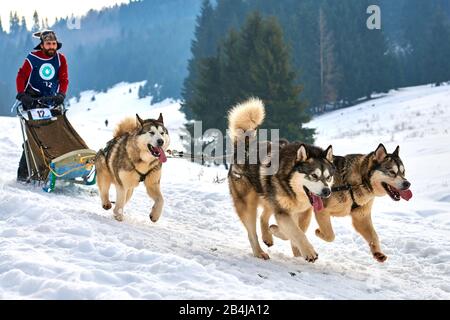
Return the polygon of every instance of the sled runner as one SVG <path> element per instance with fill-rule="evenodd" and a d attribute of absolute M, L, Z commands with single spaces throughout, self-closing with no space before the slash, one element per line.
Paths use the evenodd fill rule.
<path fill-rule="evenodd" d="M 94 159 L 97 151 L 89 149 L 84 141 L 73 128 L 66 116 L 66 111 L 63 105 L 55 107 L 51 104 L 53 97 L 35 98 L 41 108 L 37 108 L 25 111 L 20 102 L 16 101 L 13 107 L 17 110 L 17 115 L 20 120 L 23 139 L 23 144 L 28 171 L 28 181 L 38 182 L 44 184 L 43 190 L 47 192 L 54 191 L 56 180 L 63 180 L 75 183 L 89 185 L 95 184 L 95 179 L 96 175 L 94 165 Z"/>

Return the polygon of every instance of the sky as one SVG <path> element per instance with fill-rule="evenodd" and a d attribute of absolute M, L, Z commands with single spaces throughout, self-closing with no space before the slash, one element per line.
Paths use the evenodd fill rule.
<path fill-rule="evenodd" d="M 40 18 L 47 17 L 50 25 L 54 23 L 56 17 L 62 17 L 71 16 L 72 12 L 76 16 L 80 16 L 86 13 L 91 9 L 99 9 L 112 6 L 116 4 L 126 3 L 130 0 L 51 0 L 0 0 L 0 15 L 3 27 L 5 30 L 9 31 L 9 13 L 12 11 L 17 11 L 19 17 L 25 16 L 28 28 L 32 25 L 32 16 L 35 9 L 38 13 Z"/>

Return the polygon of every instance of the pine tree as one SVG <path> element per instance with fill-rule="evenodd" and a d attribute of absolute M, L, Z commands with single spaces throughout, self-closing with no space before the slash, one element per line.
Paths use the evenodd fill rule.
<path fill-rule="evenodd" d="M 297 83 L 301 83 L 304 87 L 302 94 L 303 99 L 312 107 L 319 106 L 322 104 L 322 97 L 320 75 L 321 77 L 320 66 L 320 40 L 319 11 L 322 6 L 322 0 L 305 0 L 301 1 L 295 0 L 290 0 L 284 5 L 279 5 L 271 4 L 276 7 L 267 13 L 270 15 L 276 15 L 280 20 L 287 40 L 292 48 L 292 60 L 298 75 L 296 81 Z M 329 30 L 334 30 L 330 27 Z"/>
<path fill-rule="evenodd" d="M 195 94 L 192 101 L 191 108 L 196 120 L 202 120 L 204 129 L 215 128 L 225 131 L 225 107 L 222 101 L 223 92 L 220 79 L 221 75 L 220 66 L 218 57 L 202 58 L 198 68 L 199 75 L 195 82 Z"/>
<path fill-rule="evenodd" d="M 361 58 L 361 79 L 363 86 L 361 86 L 362 91 L 360 97 L 366 96 L 369 100 L 373 92 L 384 92 L 388 90 L 392 80 L 388 68 L 390 64 L 388 53 L 388 48 L 385 36 L 382 30 L 370 30 L 364 27 L 361 31 L 361 38 L 362 50 L 360 60 Z"/>
<path fill-rule="evenodd" d="M 16 11 L 15 13 L 14 11 L 14 15 L 11 11 L 10 14 L 10 33 L 13 35 L 15 35 L 19 33 L 20 31 L 20 26 L 19 19 Z"/>
<path fill-rule="evenodd" d="M 243 81 L 249 81 L 240 86 L 248 89 L 247 93 L 243 94 L 242 98 L 255 95 L 263 99 L 266 105 L 267 113 L 266 127 L 271 128 L 279 128 L 281 136 L 291 140 L 300 140 L 306 142 L 312 142 L 313 130 L 302 128 L 302 124 L 309 121 L 309 117 L 306 112 L 306 104 L 299 101 L 299 96 L 302 91 L 302 86 L 295 84 L 296 74 L 292 66 L 288 47 L 285 42 L 282 30 L 278 22 L 274 17 L 265 20 L 256 12 L 249 16 L 241 32 L 241 57 L 247 57 L 247 66 L 244 70 L 248 70 L 249 77 L 244 77 Z M 237 74 L 236 82 L 242 77 Z"/>
<path fill-rule="evenodd" d="M 405 85 L 417 85 L 429 83 L 439 83 L 447 78 L 445 74 L 448 69 L 448 46 L 449 42 L 448 33 L 448 26 L 450 19 L 450 13 L 448 1 L 444 0 L 427 1 L 413 0 L 408 0 L 403 7 L 403 17 L 401 27 L 403 34 L 403 38 L 406 44 L 407 50 L 406 58 L 403 64 L 403 72 L 405 75 Z"/>
<path fill-rule="evenodd" d="M 427 39 L 427 47 L 428 47 L 426 59 L 424 62 L 426 68 L 428 77 L 424 79 L 427 82 L 433 82 L 438 86 L 443 83 L 450 80 L 450 72 L 448 67 L 450 54 L 450 18 L 443 13 L 445 12 L 438 7 L 434 13 L 431 25 L 431 37 Z"/>
<path fill-rule="evenodd" d="M 185 102 L 182 105 L 181 109 L 186 115 L 188 119 L 192 119 L 192 113 L 189 102 L 193 99 L 193 90 L 194 92 L 193 84 L 196 80 L 199 72 L 198 70 L 201 59 L 215 55 L 216 48 L 215 39 L 213 35 L 212 30 L 214 19 L 214 11 L 209 0 L 203 0 L 201 11 L 199 16 L 197 16 L 197 21 L 193 39 L 191 45 L 192 58 L 188 61 L 188 77 L 184 80 L 184 84 L 182 92 L 182 96 Z"/>
<path fill-rule="evenodd" d="M 23 33 L 27 33 L 27 26 L 26 21 L 24 16 L 22 16 L 21 19 L 20 28 L 20 32 Z"/>
<path fill-rule="evenodd" d="M 46 17 L 44 21 L 44 19 L 41 20 L 41 23 L 42 29 L 49 29 L 48 17 L 47 19 Z"/>
<path fill-rule="evenodd" d="M 433 38 L 430 22 L 433 18 L 434 5 L 432 1 L 410 0 L 404 4 L 403 11 L 402 27 L 404 39 L 409 52 L 407 65 L 406 66 L 406 75 L 409 85 L 415 85 L 427 83 L 428 71 L 425 62 L 428 58 L 428 43 L 427 39 Z"/>
<path fill-rule="evenodd" d="M 31 29 L 31 30 L 33 33 L 36 32 L 40 30 L 39 17 L 37 11 L 35 10 L 33 14 L 33 25 Z"/>
<path fill-rule="evenodd" d="M 242 24 L 245 20 L 249 12 L 251 11 L 246 0 L 217 0 L 217 3 L 215 11 L 215 25 L 214 27 L 217 38 L 222 38 L 227 35 L 231 28 L 237 29 L 240 28 Z"/>
<path fill-rule="evenodd" d="M 194 97 L 190 103 L 194 118 L 203 122 L 203 128 L 217 128 L 224 131 L 227 125 L 226 120 L 227 110 L 235 104 L 253 96 L 259 97 L 265 102 L 267 114 L 266 127 L 280 130 L 281 136 L 293 140 L 301 140 L 305 142 L 312 142 L 313 130 L 302 128 L 302 124 L 308 122 L 309 118 L 305 110 L 307 106 L 299 100 L 299 95 L 302 90 L 301 86 L 295 85 L 296 75 L 290 63 L 289 49 L 284 40 L 281 28 L 275 18 L 263 19 L 258 12 L 250 14 L 240 31 L 230 30 L 225 40 L 220 46 L 215 57 L 201 59 L 199 77 L 193 84 L 194 92 Z"/>

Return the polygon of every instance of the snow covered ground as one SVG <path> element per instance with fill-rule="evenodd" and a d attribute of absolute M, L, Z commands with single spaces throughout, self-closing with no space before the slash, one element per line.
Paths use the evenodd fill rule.
<path fill-rule="evenodd" d="M 124 222 L 120 223 L 112 218 L 112 212 L 102 210 L 96 187 L 59 184 L 54 194 L 45 194 L 40 188 L 20 185 L 15 182 L 16 166 L 19 160 L 21 140 L 18 119 L 1 117 L 0 160 L 4 166 L 0 178 L 0 299 L 328 299 L 450 299 L 450 177 L 450 86 L 434 88 L 423 86 L 392 92 L 384 97 L 316 118 L 309 126 L 318 128 L 317 144 L 325 147 L 332 143 L 336 154 L 371 152 L 382 141 L 392 152 L 398 143 L 415 196 L 411 201 L 396 203 L 387 198 L 378 199 L 375 204 L 373 217 L 384 251 L 389 257 L 386 263 L 380 265 L 371 256 L 366 243 L 352 228 L 349 218 L 333 219 L 337 239 L 332 244 L 326 243 L 314 236 L 315 222 L 309 227 L 308 236 L 320 256 L 314 265 L 292 256 L 288 243 L 279 240 L 267 251 L 272 259 L 264 261 L 252 257 L 246 233 L 232 207 L 226 182 L 214 183 L 214 179 L 227 177 L 224 168 L 206 168 L 178 159 L 170 159 L 163 167 L 162 190 L 165 200 L 164 214 L 156 224 L 150 222 L 148 216 L 152 203 L 141 185 L 126 208 Z M 180 149 L 177 133 L 185 120 L 176 102 L 167 101 L 150 106 L 150 99 L 137 100 L 137 84 L 118 84 L 107 93 L 98 93 L 92 102 L 93 92 L 85 92 L 78 103 L 72 100 L 68 116 L 73 125 L 92 149 L 97 150 L 109 140 L 115 123 L 124 116 L 139 113 L 141 117 L 157 117 L 161 111 L 172 137 L 173 148 Z"/>

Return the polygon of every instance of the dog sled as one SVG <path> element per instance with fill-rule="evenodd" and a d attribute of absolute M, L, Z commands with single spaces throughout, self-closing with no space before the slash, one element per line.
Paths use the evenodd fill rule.
<path fill-rule="evenodd" d="M 27 182 L 35 182 L 43 186 L 44 192 L 54 192 L 56 180 L 63 180 L 78 184 L 91 185 L 95 184 L 96 176 L 94 162 L 96 151 L 89 149 L 84 141 L 73 128 L 66 116 L 66 110 L 64 105 L 56 106 L 52 106 L 53 97 L 35 98 L 38 107 L 30 110 L 25 110 L 20 102 L 17 100 L 13 107 L 16 111 L 20 121 L 23 140 L 23 145 L 28 171 L 28 175 Z"/>

